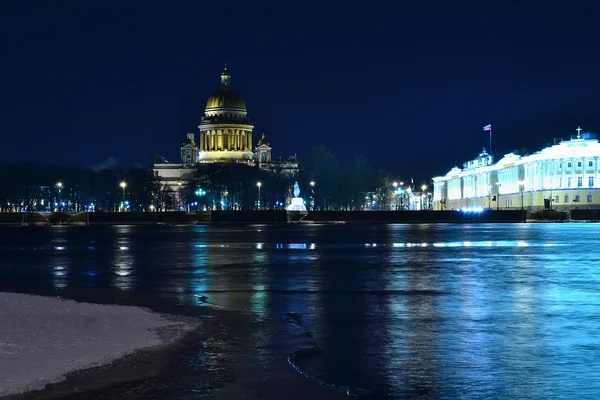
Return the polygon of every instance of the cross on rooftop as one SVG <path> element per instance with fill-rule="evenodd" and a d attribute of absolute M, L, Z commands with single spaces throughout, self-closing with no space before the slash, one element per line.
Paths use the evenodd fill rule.
<path fill-rule="evenodd" d="M 578 133 L 577 137 L 579 140 L 580 136 L 580 133 L 582 129 L 581 129 L 579 125 L 577 129 L 576 129 Z"/>

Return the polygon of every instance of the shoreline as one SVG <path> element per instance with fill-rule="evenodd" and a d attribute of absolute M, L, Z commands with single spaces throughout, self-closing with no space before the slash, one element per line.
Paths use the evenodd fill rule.
<path fill-rule="evenodd" d="M 72 370 L 64 375 L 61 381 L 49 384 L 40 389 L 6 396 L 0 396 L 0 400 L 54 400 L 147 399 L 171 399 L 186 393 L 188 397 L 204 398 L 209 394 L 217 400 L 243 397 L 253 399 L 301 399 L 326 400 L 349 399 L 348 395 L 338 388 L 321 384 L 297 372 L 288 362 L 287 358 L 297 347 L 299 338 L 288 327 L 273 333 L 277 350 L 266 363 L 256 364 L 257 349 L 251 339 L 253 332 L 248 326 L 256 323 L 256 316 L 248 311 L 207 305 L 199 307 L 184 303 L 176 304 L 162 301 L 149 293 L 123 293 L 74 290 L 41 290 L 29 289 L 22 296 L 44 297 L 48 296 L 66 298 L 85 304 L 104 304 L 137 307 L 158 314 L 185 320 L 192 317 L 199 322 L 198 326 L 165 345 L 141 348 L 104 364 Z M 206 358 L 219 360 L 214 366 L 208 365 L 199 369 L 189 365 L 192 361 Z"/>
<path fill-rule="evenodd" d="M 175 347 L 193 332 L 197 332 L 202 326 L 198 323 L 182 317 L 157 313 L 141 307 L 116 305 L 103 305 L 69 300 L 62 298 L 16 293 L 0 292 L 0 318 L 2 322 L 0 329 L 0 399 L 40 397 L 41 392 L 47 392 L 49 388 L 59 388 L 75 375 L 85 375 L 92 371 L 100 371 L 121 359 L 134 358 L 143 352 L 149 353 L 160 352 Z"/>

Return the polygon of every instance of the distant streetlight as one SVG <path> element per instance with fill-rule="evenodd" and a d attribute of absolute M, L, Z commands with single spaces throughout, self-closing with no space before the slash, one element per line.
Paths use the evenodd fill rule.
<path fill-rule="evenodd" d="M 393 184 L 392 184 L 394 188 L 397 188 L 398 186 L 398 182 L 393 182 Z"/>
<path fill-rule="evenodd" d="M 127 185 L 128 184 L 124 181 L 121 181 L 119 184 L 122 190 L 122 196 L 121 207 L 120 207 L 122 211 L 124 211 L 126 206 L 125 203 L 125 189 Z"/>
<path fill-rule="evenodd" d="M 58 188 L 58 195 L 56 201 L 57 204 L 55 205 L 59 205 L 61 204 L 61 200 L 60 196 L 63 185 L 60 181 L 56 183 L 56 187 Z"/>
<path fill-rule="evenodd" d="M 315 205 L 315 194 L 314 189 L 315 185 L 315 181 L 310 181 L 311 190 L 310 207 L 311 211 L 314 211 Z"/>
<path fill-rule="evenodd" d="M 422 185 L 421 189 L 422 189 L 423 192 L 426 191 L 427 187 L 427 185 Z"/>
<path fill-rule="evenodd" d="M 260 181 L 256 184 L 258 188 L 258 197 L 257 208 L 260 209 L 261 209 L 261 188 L 262 184 Z"/>
<path fill-rule="evenodd" d="M 525 182 L 523 181 L 519 181 L 517 182 L 520 189 L 521 195 L 521 209 L 523 212 L 524 208 L 524 186 Z"/>

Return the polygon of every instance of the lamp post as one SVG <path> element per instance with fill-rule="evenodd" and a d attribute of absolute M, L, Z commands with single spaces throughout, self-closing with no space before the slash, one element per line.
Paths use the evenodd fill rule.
<path fill-rule="evenodd" d="M 425 204 L 426 194 L 427 184 L 426 186 L 425 184 L 421 186 L 422 191 L 421 194 L 421 210 L 424 210 L 425 208 Z"/>
<path fill-rule="evenodd" d="M 521 197 L 521 209 L 523 212 L 524 208 L 524 181 L 518 181 L 518 185 L 520 189 Z"/>
<path fill-rule="evenodd" d="M 261 188 L 262 184 L 259 180 L 259 182 L 257 182 L 258 191 L 258 195 L 257 208 L 259 211 L 261 208 Z"/>
<path fill-rule="evenodd" d="M 121 200 L 122 207 L 121 207 L 124 212 L 125 208 L 125 189 L 127 185 L 128 184 L 124 181 L 121 181 L 119 185 L 122 189 L 122 202 Z"/>
<path fill-rule="evenodd" d="M 315 203 L 315 192 L 314 194 L 315 181 L 310 181 L 311 191 L 311 198 L 310 203 L 311 207 L 311 211 L 314 211 Z"/>
<path fill-rule="evenodd" d="M 56 203 L 57 203 L 57 206 L 60 206 L 61 204 L 61 192 L 63 185 L 60 181 L 56 183 L 56 187 L 58 188 L 58 195 Z"/>
<path fill-rule="evenodd" d="M 497 193 L 496 199 L 497 203 L 497 210 L 499 210 L 500 198 L 500 191 L 501 183 L 497 182 L 496 181 Z"/>

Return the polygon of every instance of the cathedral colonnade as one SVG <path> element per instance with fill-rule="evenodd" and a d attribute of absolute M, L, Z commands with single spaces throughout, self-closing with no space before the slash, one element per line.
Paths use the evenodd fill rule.
<path fill-rule="evenodd" d="M 200 132 L 200 151 L 243 151 L 246 149 L 252 149 L 252 133 L 249 131 L 238 129 L 212 129 Z"/>

